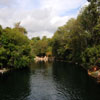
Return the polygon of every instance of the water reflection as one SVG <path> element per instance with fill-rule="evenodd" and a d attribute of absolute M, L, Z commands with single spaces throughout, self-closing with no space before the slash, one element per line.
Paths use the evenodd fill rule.
<path fill-rule="evenodd" d="M 79 68 L 79 66 L 74 65 L 65 63 L 61 63 L 55 62 L 53 65 L 53 75 L 54 79 L 56 82 L 56 87 L 61 97 L 62 95 L 64 99 L 62 100 L 66 100 L 67 97 L 67 100 L 99 100 L 100 96 L 97 94 L 100 93 L 100 86 L 99 86 L 96 84 L 89 78 L 84 70 Z"/>
<path fill-rule="evenodd" d="M 2 77 L 0 77 L 0 100 L 99 100 L 100 98 L 100 85 L 98 85 L 95 83 L 89 78 L 84 70 L 80 69 L 80 67 L 75 65 L 59 62 L 48 63 L 40 62 L 38 63 L 34 63 L 30 66 L 30 70 L 26 69 L 27 70 L 15 71 L 14 71 Z"/>
<path fill-rule="evenodd" d="M 28 100 L 33 100 L 34 97 L 34 100 L 56 100 L 56 92 L 54 82 L 52 76 L 52 63 L 46 63 L 41 62 L 33 64 L 32 70 L 31 70 L 34 74 L 31 75 L 31 82 L 30 80 L 31 88 L 31 94 L 29 98 L 31 98 Z"/>

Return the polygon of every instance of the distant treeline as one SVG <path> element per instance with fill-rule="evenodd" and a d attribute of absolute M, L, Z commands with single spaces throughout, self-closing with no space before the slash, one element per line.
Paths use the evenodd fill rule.
<path fill-rule="evenodd" d="M 81 9 L 81 11 L 76 19 L 73 18 L 68 21 L 64 26 L 58 28 L 53 37 L 52 38 L 48 38 L 45 36 L 41 39 L 38 37 L 34 37 L 30 40 L 28 39 L 26 35 L 27 33 L 26 29 L 21 26 L 20 27 L 20 23 L 16 23 L 13 29 L 8 27 L 4 29 L 0 25 L 0 67 L 3 68 L 7 67 L 14 68 L 22 68 L 28 66 L 32 59 L 33 58 L 36 56 L 53 56 L 56 58 L 55 59 L 68 61 L 69 62 L 77 63 L 82 65 L 88 69 L 89 68 L 96 66 L 100 66 L 100 4 L 99 0 L 91 0 L 91 1 L 88 6 L 85 7 Z"/>

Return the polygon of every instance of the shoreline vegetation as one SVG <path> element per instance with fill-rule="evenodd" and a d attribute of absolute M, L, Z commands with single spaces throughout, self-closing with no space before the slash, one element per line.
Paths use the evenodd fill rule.
<path fill-rule="evenodd" d="M 90 2 L 88 5 L 81 9 L 81 10 L 77 18 L 72 18 L 64 25 L 58 28 L 57 30 L 51 38 L 47 38 L 46 36 L 41 37 L 43 38 L 38 37 L 34 37 L 31 39 L 28 38 L 26 29 L 24 27 L 20 26 L 20 22 L 16 23 L 13 28 L 10 27 L 2 28 L 2 26 L 0 26 L 0 65 L 1 73 L 7 72 L 6 71 L 6 69 L 21 69 L 27 67 L 33 61 L 44 61 L 46 62 L 50 60 L 48 59 L 54 60 L 54 59 L 58 61 L 70 62 L 83 66 L 87 71 L 88 75 L 94 78 L 99 80 L 100 78 L 100 32 L 100 4 L 99 0 L 88 0 Z M 95 67 L 96 65 L 96 69 Z"/>

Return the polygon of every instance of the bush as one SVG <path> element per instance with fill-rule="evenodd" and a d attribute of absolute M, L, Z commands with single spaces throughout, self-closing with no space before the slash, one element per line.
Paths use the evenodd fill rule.
<path fill-rule="evenodd" d="M 100 45 L 96 46 L 93 47 L 89 48 L 88 48 L 83 52 L 81 56 L 82 58 L 82 63 L 88 67 L 86 68 L 88 68 L 92 67 L 96 65 L 100 66 L 99 64 L 100 62 L 99 58 L 100 60 Z"/>
<path fill-rule="evenodd" d="M 29 39 L 22 33 L 18 31 L 20 30 L 16 29 L 7 28 L 5 29 L 4 29 L 2 34 L 0 38 L 1 45 L 0 50 L 0 67 L 3 68 L 7 67 L 10 68 L 22 68 L 28 66 L 29 63 L 31 59 L 30 51 L 31 51 L 29 44 L 30 43 Z"/>

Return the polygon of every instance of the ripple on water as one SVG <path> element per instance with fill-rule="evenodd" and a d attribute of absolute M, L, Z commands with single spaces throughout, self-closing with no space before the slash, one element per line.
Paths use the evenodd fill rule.
<path fill-rule="evenodd" d="M 59 62 L 56 62 L 52 63 L 34 63 L 29 70 L 14 71 L 0 78 L 0 100 L 99 100 L 100 98 L 100 86 L 99 86 L 96 84 L 90 79 L 88 77 L 84 71 L 80 70 L 78 66 L 77 68 L 75 65 L 64 63 Z"/>

